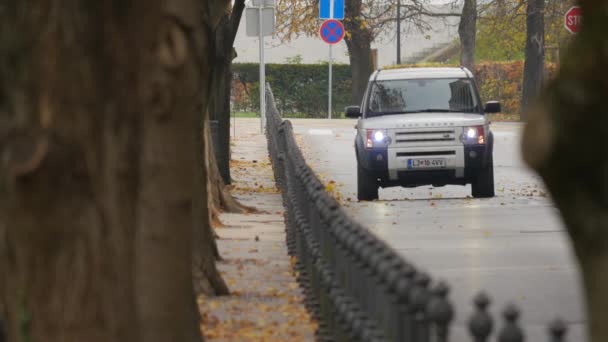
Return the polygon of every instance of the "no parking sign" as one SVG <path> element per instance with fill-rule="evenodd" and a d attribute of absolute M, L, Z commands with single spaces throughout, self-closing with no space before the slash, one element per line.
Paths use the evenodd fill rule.
<path fill-rule="evenodd" d="M 332 65 L 333 61 L 332 52 L 332 46 L 340 42 L 344 38 L 345 34 L 345 30 L 343 24 L 339 21 L 335 19 L 330 19 L 323 22 L 320 28 L 319 33 L 322 40 L 329 45 L 329 67 L 328 102 L 328 118 L 331 119 L 332 115 Z M 333 7 L 331 13 L 334 13 L 335 9 Z M 333 5 L 335 0 L 330 0 Z M 343 8 L 343 1 L 342 3 L 341 3 Z"/>
<path fill-rule="evenodd" d="M 323 41 L 329 44 L 335 44 L 340 42 L 344 38 L 345 32 L 343 24 L 337 20 L 331 19 L 327 20 L 321 25 L 319 34 Z"/>

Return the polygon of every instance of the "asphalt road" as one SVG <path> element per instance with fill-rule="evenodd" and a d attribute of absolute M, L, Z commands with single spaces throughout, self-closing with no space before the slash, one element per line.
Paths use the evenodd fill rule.
<path fill-rule="evenodd" d="M 356 202 L 356 162 L 353 145 L 355 120 L 291 120 L 308 162 L 325 182 L 335 181 L 350 214 L 365 225 L 380 238 L 385 240 L 400 254 L 419 268 L 429 272 L 434 279 L 447 280 L 451 287 L 451 298 L 457 310 L 456 324 L 453 331 L 453 341 L 467 341 L 465 326 L 472 311 L 472 298 L 482 289 L 494 299 L 491 308 L 496 318 L 507 303 L 514 303 L 522 309 L 521 321 L 527 334 L 527 341 L 546 341 L 546 324 L 557 316 L 563 318 L 569 325 L 568 341 L 586 342 L 584 331 L 585 319 L 578 268 L 558 212 L 547 195 L 540 179 L 525 167 L 520 157 L 519 142 L 523 125 L 515 123 L 494 123 L 491 128 L 495 136 L 494 160 L 497 197 L 490 199 L 470 199 L 470 186 L 457 186 L 380 189 L 380 201 Z"/>

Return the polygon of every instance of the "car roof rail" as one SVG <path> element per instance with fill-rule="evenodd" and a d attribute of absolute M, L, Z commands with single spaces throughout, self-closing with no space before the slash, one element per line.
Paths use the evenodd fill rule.
<path fill-rule="evenodd" d="M 375 73 L 373 82 L 376 82 L 377 78 L 379 74 L 382 70 L 382 68 L 378 68 L 380 69 L 377 69 Z"/>
<path fill-rule="evenodd" d="M 472 72 L 467 68 L 461 65 L 460 68 L 460 69 L 464 71 L 466 76 L 468 77 L 466 78 L 472 78 Z"/>

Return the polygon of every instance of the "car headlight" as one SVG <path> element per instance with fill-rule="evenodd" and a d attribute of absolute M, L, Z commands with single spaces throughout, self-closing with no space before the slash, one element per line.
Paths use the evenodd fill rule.
<path fill-rule="evenodd" d="M 465 127 L 464 132 L 462 138 L 463 143 L 468 144 L 485 144 L 485 133 L 484 126 L 472 126 L 470 127 Z"/>
<path fill-rule="evenodd" d="M 367 130 L 365 148 L 370 149 L 374 147 L 386 147 L 390 143 L 390 139 L 387 134 L 386 130 Z"/>
<path fill-rule="evenodd" d="M 379 143 L 384 141 L 385 137 L 385 135 L 383 131 L 375 131 L 373 136 L 374 138 L 374 142 Z"/>
<path fill-rule="evenodd" d="M 478 131 L 473 127 L 469 127 L 466 134 L 468 139 L 473 139 L 477 137 L 478 135 Z"/>

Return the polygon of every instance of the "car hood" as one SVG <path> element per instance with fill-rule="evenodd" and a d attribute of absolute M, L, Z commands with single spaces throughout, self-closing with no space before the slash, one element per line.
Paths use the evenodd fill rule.
<path fill-rule="evenodd" d="M 366 118 L 360 121 L 360 128 L 365 129 L 385 129 L 408 128 L 453 127 L 481 125 L 486 125 L 486 119 L 484 115 L 472 113 L 451 113 L 439 112 L 437 113 L 421 113 L 399 114 L 388 115 Z"/>

